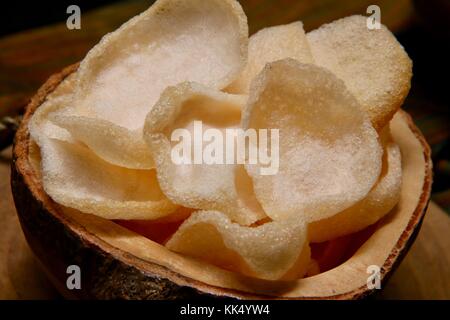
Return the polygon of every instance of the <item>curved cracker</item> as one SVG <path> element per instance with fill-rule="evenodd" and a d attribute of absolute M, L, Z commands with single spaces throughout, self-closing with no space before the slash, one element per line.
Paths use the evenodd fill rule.
<path fill-rule="evenodd" d="M 52 117 L 52 121 L 57 125 L 67 130 L 73 138 L 84 143 L 101 158 L 115 165 L 132 169 L 150 169 L 154 168 L 154 163 L 149 149 L 143 139 L 141 130 L 129 130 L 105 120 L 74 115 L 69 116 L 58 114 Z"/>
<path fill-rule="evenodd" d="M 308 33 L 307 38 L 316 64 L 329 69 L 345 82 L 348 89 L 358 100 L 363 108 L 368 112 L 374 127 L 379 131 L 387 124 L 402 104 L 409 91 L 412 74 L 412 63 L 404 49 L 391 32 L 383 25 L 378 29 L 370 30 L 367 26 L 367 17 L 361 16 L 350 16 L 324 25 L 319 28 Z"/>
<path fill-rule="evenodd" d="M 376 222 L 392 210 L 398 202 L 400 197 L 402 177 L 401 155 L 399 147 L 394 142 L 390 141 L 385 144 L 385 152 L 383 158 L 383 170 L 377 183 L 365 198 L 351 207 L 331 217 L 317 221 L 312 218 L 309 227 L 309 237 L 311 242 L 322 242 L 355 232 L 359 231 Z"/>
<path fill-rule="evenodd" d="M 298 21 L 288 24 L 265 28 L 252 35 L 249 40 L 248 57 L 247 65 L 239 76 L 227 89 L 228 92 L 241 94 L 249 92 L 251 82 L 262 70 L 267 63 L 286 58 L 292 58 L 304 63 L 313 63 L 312 55 L 307 41 L 302 22 Z"/>
<path fill-rule="evenodd" d="M 55 201 L 65 206 L 108 219 L 156 219 L 174 212 L 177 207 L 166 198 L 159 188 L 154 170 L 133 170 L 112 165 L 99 158 L 86 147 L 78 143 L 74 143 L 53 139 L 43 138 L 40 145 L 43 187 L 47 194 Z"/>
<path fill-rule="evenodd" d="M 56 87 L 54 91 L 47 96 L 46 99 L 33 114 L 28 126 L 32 139 L 37 142 L 41 141 L 43 137 L 51 138 L 68 141 L 74 141 L 69 132 L 66 130 L 56 125 L 48 119 L 52 116 L 51 115 L 65 112 L 65 111 L 70 103 L 76 83 L 76 74 L 72 73 L 67 77 Z"/>
<path fill-rule="evenodd" d="M 349 207 L 365 197 L 377 180 L 381 170 L 382 151 L 377 133 L 355 99 L 347 90 L 344 83 L 327 70 L 314 65 L 302 64 L 292 58 L 269 63 L 252 84 L 249 100 L 243 113 L 242 125 L 244 129 L 251 128 L 272 128 L 279 129 L 279 172 L 274 175 L 260 175 L 261 165 L 246 164 L 246 168 L 253 181 L 256 196 L 268 216 L 275 220 L 291 217 L 311 214 L 318 219 L 326 218 Z"/>
<path fill-rule="evenodd" d="M 247 19 L 239 3 L 234 0 L 157 0 L 149 9 L 128 21 L 117 30 L 107 35 L 89 52 L 80 65 L 78 73 L 78 86 L 76 94 L 77 108 L 94 113 L 96 117 L 109 121 L 131 130 L 142 128 L 145 116 L 167 86 L 186 81 L 195 81 L 217 89 L 223 88 L 236 78 L 245 63 L 247 53 L 248 37 Z"/>
<path fill-rule="evenodd" d="M 251 224 L 265 216 L 253 193 L 251 181 L 246 174 L 242 164 L 195 164 L 195 151 L 185 157 L 191 162 L 175 163 L 172 158 L 172 154 L 181 143 L 185 143 L 185 137 L 179 140 L 172 141 L 172 135 L 179 129 L 184 130 L 193 139 L 197 139 L 194 130 L 196 121 L 201 121 L 203 130 L 210 128 L 217 129 L 224 138 L 226 129 L 239 127 L 241 110 L 245 97 L 228 94 L 213 90 L 196 83 L 186 82 L 165 90 L 160 99 L 148 115 L 144 129 L 144 137 L 152 151 L 156 167 L 159 182 L 163 191 L 173 202 L 186 207 L 209 210 L 218 210 L 227 214 L 232 220 L 245 225 Z M 190 140 L 191 149 L 202 148 L 199 140 Z M 204 145 L 202 151 L 206 150 L 207 145 L 212 144 L 212 140 Z"/>
<path fill-rule="evenodd" d="M 232 222 L 225 214 L 217 211 L 199 211 L 192 214 L 180 227 L 166 244 L 169 249 L 184 254 L 205 260 L 211 263 L 232 271 L 267 280 L 290 279 L 296 279 L 302 277 L 309 267 L 310 255 L 310 250 L 307 240 L 307 229 L 305 224 L 298 219 L 294 222 L 286 220 L 278 222 L 269 222 L 257 227 L 245 227 Z"/>

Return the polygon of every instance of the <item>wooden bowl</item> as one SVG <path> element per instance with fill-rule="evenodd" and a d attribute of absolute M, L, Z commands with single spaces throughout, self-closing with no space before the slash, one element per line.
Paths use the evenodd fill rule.
<path fill-rule="evenodd" d="M 391 213 L 376 225 L 375 231 L 347 261 L 330 270 L 308 278 L 284 282 L 280 281 L 272 282 L 254 279 L 233 273 L 172 252 L 160 245 L 113 222 L 91 215 L 65 209 L 50 199 L 43 189 L 36 167 L 30 157 L 31 144 L 27 127 L 30 117 L 62 80 L 77 69 L 75 64 L 54 75 L 41 87 L 28 106 L 22 123 L 17 133 L 14 143 L 11 183 L 15 203 L 22 227 L 28 243 L 54 284 L 63 295 L 70 298 L 106 299 L 111 298 L 142 299 L 171 299 L 204 296 L 223 296 L 241 298 L 329 299 L 354 299 L 363 297 L 373 292 L 366 285 L 368 276 L 367 268 L 370 264 L 380 266 L 382 283 L 388 279 L 411 245 L 420 227 L 430 196 L 432 176 L 432 165 L 429 146 L 406 112 L 400 110 L 391 122 L 393 138 L 401 148 L 403 160 L 403 182 L 401 200 Z M 81 290 L 67 290 L 67 267 L 74 264 L 81 268 Z"/>

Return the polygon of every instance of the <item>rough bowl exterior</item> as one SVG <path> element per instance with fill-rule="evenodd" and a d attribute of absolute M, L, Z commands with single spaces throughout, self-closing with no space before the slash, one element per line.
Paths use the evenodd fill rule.
<path fill-rule="evenodd" d="M 246 298 L 272 298 L 267 296 L 255 295 L 208 285 L 176 273 L 169 269 L 136 257 L 107 243 L 88 231 L 82 226 L 67 218 L 44 191 L 28 160 L 29 142 L 28 123 L 32 114 L 45 100 L 47 95 L 53 91 L 63 79 L 76 70 L 79 65 L 72 65 L 49 78 L 32 99 L 27 108 L 25 115 L 14 142 L 11 181 L 14 199 L 20 222 L 28 243 L 49 277 L 60 292 L 67 298 L 92 299 L 167 299 L 221 297 Z M 386 281 L 400 262 L 414 240 L 423 219 L 430 196 L 432 175 L 431 170 L 430 150 L 424 138 L 409 117 L 409 126 L 423 146 L 424 154 L 427 163 L 422 195 L 416 210 L 412 214 L 407 227 L 402 233 L 396 245 L 382 267 L 382 281 Z M 68 290 L 66 284 L 67 275 L 66 268 L 74 264 L 80 266 L 82 273 L 81 290 Z M 318 297 L 325 299 L 356 299 L 364 297 L 372 293 L 367 287 L 363 285 L 341 295 Z M 299 299 L 311 298 L 306 296 Z"/>

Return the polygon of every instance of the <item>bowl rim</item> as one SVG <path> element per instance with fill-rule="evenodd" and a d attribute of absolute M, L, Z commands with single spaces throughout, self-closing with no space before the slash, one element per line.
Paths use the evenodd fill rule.
<path fill-rule="evenodd" d="M 68 76 L 78 69 L 79 62 L 65 68 L 60 72 L 53 75 L 45 82 L 27 106 L 25 114 L 16 135 L 13 148 L 13 156 L 11 180 L 13 194 L 19 218 L 24 232 L 31 247 L 39 259 L 43 257 L 32 246 L 28 221 L 29 217 L 24 217 L 24 211 L 21 207 L 20 201 L 24 201 L 23 193 L 30 192 L 25 198 L 32 198 L 55 220 L 86 245 L 93 250 L 101 250 L 97 253 L 108 255 L 110 259 L 118 260 L 135 269 L 145 277 L 150 277 L 162 278 L 181 288 L 186 287 L 191 287 L 200 295 L 208 294 L 210 295 L 257 299 L 277 299 L 274 296 L 250 293 L 211 285 L 182 275 L 168 268 L 138 257 L 108 243 L 84 228 L 84 226 L 64 215 L 61 210 L 57 210 L 56 205 L 43 190 L 37 179 L 28 159 L 29 149 L 29 141 L 28 122 L 36 109 L 45 101 L 47 96 Z M 405 115 L 409 127 L 422 146 L 425 163 L 425 171 L 422 192 L 417 206 L 411 216 L 406 227 L 401 234 L 382 267 L 381 280 L 383 284 L 387 281 L 392 272 L 399 264 L 416 237 L 424 217 L 431 193 L 432 173 L 431 150 L 421 132 L 414 124 L 411 116 L 404 111 L 400 111 Z M 329 296 L 319 297 L 310 297 L 304 296 L 288 299 L 356 299 L 364 297 L 374 292 L 365 286 L 361 286 L 347 292 Z M 64 292 L 65 288 L 59 288 Z M 95 297 L 102 297 L 100 294 Z"/>

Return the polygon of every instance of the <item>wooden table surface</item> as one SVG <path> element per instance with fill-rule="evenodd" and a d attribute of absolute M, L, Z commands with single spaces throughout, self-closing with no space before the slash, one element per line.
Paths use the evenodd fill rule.
<path fill-rule="evenodd" d="M 106 33 L 115 29 L 122 23 L 148 7 L 151 1 L 136 0 L 123 2 L 82 14 L 82 30 L 71 31 L 62 23 L 9 36 L 0 39 L 0 118 L 16 112 L 25 105 L 31 96 L 47 77 L 67 65 L 80 60 L 91 47 Z M 431 204 L 416 242 L 395 274 L 378 297 L 394 299 L 450 299 L 450 217 L 434 204 Z M 26 243 L 19 225 L 11 195 L 9 182 L 11 149 L 7 149 L 0 153 L 0 217 L 1 221 L 0 244 L 0 299 L 56 299 L 60 297 L 43 274 Z M 382 11 L 382 22 L 394 31 L 402 30 L 412 20 L 412 8 L 410 0 L 328 0 L 320 1 L 306 0 L 302 1 L 242 0 L 242 5 L 248 16 L 251 33 L 266 26 L 290 22 L 299 19 L 303 20 L 307 31 L 335 19 L 352 14 L 365 14 L 365 9 L 370 4 L 378 4 Z"/>

